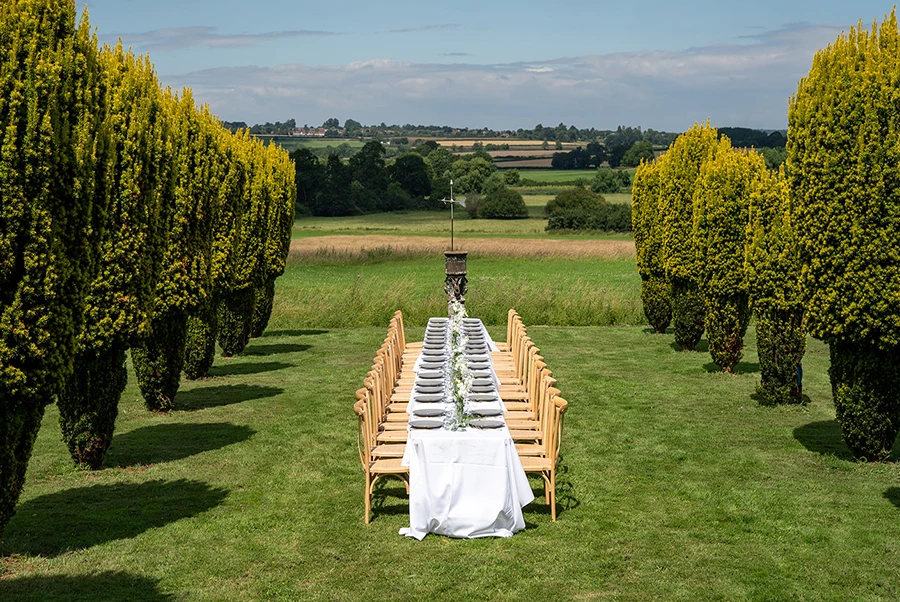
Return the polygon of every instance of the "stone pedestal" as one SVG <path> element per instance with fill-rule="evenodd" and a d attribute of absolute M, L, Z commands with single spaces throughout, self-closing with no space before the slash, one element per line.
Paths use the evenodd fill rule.
<path fill-rule="evenodd" d="M 448 296 L 448 304 L 457 301 L 461 303 L 465 303 L 464 297 L 467 292 L 467 252 L 455 251 L 445 251 L 446 269 L 445 287 L 444 288 Z"/>

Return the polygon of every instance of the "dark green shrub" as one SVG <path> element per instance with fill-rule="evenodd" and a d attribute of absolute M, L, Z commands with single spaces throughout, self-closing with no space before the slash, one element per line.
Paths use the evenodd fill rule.
<path fill-rule="evenodd" d="M 174 408 L 174 399 L 179 387 L 184 361 L 188 314 L 184 311 L 174 308 L 154 320 L 152 333 L 144 338 L 141 345 L 134 347 L 131 351 L 132 362 L 141 393 L 149 410 L 159 412 L 167 412 Z"/>
<path fill-rule="evenodd" d="M 519 170 L 516 168 L 504 170 L 503 175 L 506 184 L 510 186 L 515 186 L 519 184 L 521 178 Z"/>
<path fill-rule="evenodd" d="M 188 319 L 185 348 L 184 373 L 191 381 L 207 376 L 214 363 L 215 351 L 215 344 L 218 332 L 217 303 L 209 302 Z"/>
<path fill-rule="evenodd" d="M 218 322 L 219 326 L 218 339 L 224 357 L 230 357 L 243 351 L 250 339 L 251 324 L 254 313 L 255 289 L 247 288 L 234 291 L 229 291 L 224 294 L 219 305 L 218 314 Z"/>
<path fill-rule="evenodd" d="M 608 204 L 595 211 L 573 210 L 560 210 L 553 213 L 548 219 L 547 231 L 570 230 L 574 231 L 583 230 L 589 230 L 611 232 L 630 232 L 632 219 L 630 205 Z"/>
<path fill-rule="evenodd" d="M 672 304 L 673 328 L 676 342 L 685 351 L 694 350 L 701 339 L 705 329 L 706 309 L 701 295 L 695 284 L 683 279 L 679 279 L 671 284 L 672 293 L 671 300 Z"/>
<path fill-rule="evenodd" d="M 649 324 L 653 327 L 655 332 L 660 334 L 665 333 L 671 321 L 672 314 L 671 305 L 671 285 L 663 278 L 652 277 L 648 278 L 642 278 L 641 297 L 644 312 Z"/>
<path fill-rule="evenodd" d="M 577 187 L 564 190 L 558 194 L 545 205 L 545 212 L 548 216 L 561 211 L 579 211 L 585 213 L 597 212 L 607 205 L 603 196 L 582 187 Z"/>
<path fill-rule="evenodd" d="M 694 350 L 701 339 L 705 329 L 705 309 L 698 288 L 698 276 L 700 271 L 693 231 L 693 197 L 702 164 L 714 157 L 718 139 L 716 130 L 707 124 L 703 125 L 696 124 L 687 132 L 678 137 L 666 153 L 659 173 L 660 193 L 660 211 L 663 218 L 662 253 L 666 275 L 672 286 L 673 323 L 676 341 L 686 350 Z"/>
<path fill-rule="evenodd" d="M 900 352 L 896 349 L 886 351 L 873 346 L 835 340 L 830 343 L 831 366 L 829 372 L 836 411 L 836 418 L 841 427 L 845 441 L 856 457 L 871 461 L 879 461 L 888 458 L 900 429 Z"/>
<path fill-rule="evenodd" d="M 748 231 L 748 245 L 745 263 L 751 304 L 757 316 L 756 331 L 761 380 L 757 390 L 764 404 L 801 402 L 801 391 L 796 382 L 796 370 L 804 355 L 806 338 L 805 314 L 799 292 L 800 267 L 796 234 L 791 221 L 791 206 L 783 173 L 763 173 L 751 196 Z"/>
<path fill-rule="evenodd" d="M 76 356 L 74 376 L 63 383 L 58 402 L 60 409 L 60 424 L 63 438 L 76 465 L 96 470 L 102 468 L 105 455 L 112 441 L 118 409 L 118 402 L 127 384 L 127 372 L 125 364 L 126 353 L 123 345 L 110 345 L 98 350 L 83 351 Z"/>
<path fill-rule="evenodd" d="M 602 167 L 597 169 L 593 179 L 590 182 L 590 189 L 596 193 L 619 193 L 623 188 L 631 187 L 631 179 L 628 172 L 624 170 L 614 170 L 606 167 Z"/>
<path fill-rule="evenodd" d="M 745 267 L 747 227 L 751 192 L 766 173 L 765 162 L 758 153 L 733 150 L 728 138 L 723 136 L 713 157 L 702 166 L 694 194 L 694 235 L 698 261 L 698 282 L 706 307 L 706 328 L 710 353 L 714 362 L 726 372 L 731 374 L 742 357 L 743 340 L 750 317 L 748 286 Z"/>
<path fill-rule="evenodd" d="M 522 196 L 519 192 L 504 187 L 485 196 L 481 205 L 479 212 L 481 217 L 489 219 L 515 219 L 528 217 L 528 211 Z"/>
<path fill-rule="evenodd" d="M 103 225 L 102 216 L 91 211 L 103 207 L 92 152 L 79 152 L 96 139 L 99 112 L 94 110 L 96 48 L 86 17 L 76 30 L 74 3 L 45 0 L 5 0 L 0 11 L 0 152 L 0 532 L 9 522 L 24 484 L 27 466 L 46 405 L 52 402 L 62 383 L 71 375 L 77 335 L 81 329 L 85 292 L 91 276 L 88 271 Z M 95 193 L 100 197 L 92 208 Z"/>
<path fill-rule="evenodd" d="M 634 233 L 637 267 L 642 280 L 641 297 L 645 315 L 656 333 L 664 333 L 671 321 L 671 286 L 666 278 L 661 255 L 662 223 L 659 206 L 659 174 L 660 164 L 662 160 L 652 163 L 641 163 L 636 172 L 632 195 L 632 229 Z"/>
<path fill-rule="evenodd" d="M 897 109 L 896 65 L 900 62 L 900 33 L 894 11 L 871 31 L 853 28 L 815 56 L 808 76 L 801 81 L 789 107 L 787 172 L 802 265 L 800 290 L 804 300 L 810 333 L 829 342 L 832 352 L 831 379 L 837 413 L 846 442 L 855 455 L 869 459 L 883 459 L 894 442 L 900 411 L 897 376 L 900 347 L 900 138 L 900 113 Z"/>
<path fill-rule="evenodd" d="M 262 285 L 256 288 L 254 292 L 254 297 L 253 318 L 250 332 L 252 338 L 261 337 L 269 321 L 272 312 L 275 293 L 275 279 L 269 279 Z"/>

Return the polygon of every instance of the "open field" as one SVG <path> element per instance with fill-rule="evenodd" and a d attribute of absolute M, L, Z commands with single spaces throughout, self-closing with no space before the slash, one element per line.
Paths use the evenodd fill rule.
<path fill-rule="evenodd" d="M 272 326 L 278 329 L 298 327 L 363 327 L 387 323 L 395 309 L 403 310 L 407 324 L 423 326 L 429 317 L 446 313 L 446 295 L 443 290 L 444 270 L 443 251 L 449 249 L 449 241 L 437 239 L 428 247 L 410 248 L 416 237 L 397 238 L 397 247 L 366 237 L 348 237 L 346 243 L 338 237 L 341 247 L 316 246 L 322 238 L 294 240 L 293 246 L 310 240 L 314 244 L 290 256 L 288 272 L 278 281 L 281 292 L 273 309 Z M 624 241 L 585 241 L 597 254 L 585 257 L 573 257 L 561 251 L 554 255 L 509 257 L 516 249 L 528 254 L 539 244 L 550 245 L 553 241 L 508 241 L 508 248 L 489 247 L 488 251 L 500 255 L 474 251 L 469 259 L 469 291 L 466 296 L 470 310 L 489 324 L 505 324 L 508 309 L 514 306 L 528 323 L 571 325 L 617 325 L 642 323 L 643 317 L 639 299 L 640 279 L 635 268 L 632 243 Z M 563 241 L 570 252 L 577 241 Z M 456 248 L 470 249 L 468 240 Z"/>
<path fill-rule="evenodd" d="M 289 152 L 291 152 L 299 148 L 317 149 L 331 147 L 336 148 L 345 143 L 352 148 L 362 148 L 364 143 L 357 139 L 327 138 L 286 137 L 285 137 L 278 137 L 274 142 Z M 267 137 L 260 137 L 265 140 Z"/>
<path fill-rule="evenodd" d="M 530 158 L 532 159 L 508 160 L 496 161 L 496 165 L 502 169 L 550 169 L 552 166 L 552 158 Z"/>
<path fill-rule="evenodd" d="M 469 252 L 470 256 L 543 257 L 593 258 L 616 259 L 633 259 L 635 252 L 633 241 L 624 239 L 573 239 L 549 238 L 540 240 L 466 237 L 460 240 L 457 249 Z M 355 235 L 330 235 L 292 239 L 290 256 L 299 260 L 304 260 L 328 256 L 353 258 L 370 256 L 367 252 L 390 249 L 392 258 L 429 255 L 438 256 L 447 249 L 449 240 L 445 237 L 370 235 L 363 236 Z"/>
<path fill-rule="evenodd" d="M 596 169 L 588 169 L 586 170 L 547 170 L 521 171 L 520 174 L 523 179 L 533 180 L 539 182 L 555 183 L 560 182 L 571 182 L 581 178 L 590 181 L 596 173 Z M 500 164 L 505 168 L 507 164 Z"/>
<path fill-rule="evenodd" d="M 411 235 L 450 236 L 450 211 L 409 211 L 405 212 L 381 213 L 343 217 L 303 217 L 296 220 L 294 226 L 294 237 L 327 233 L 378 233 Z M 456 236 L 483 236 L 487 235 L 506 238 L 513 237 L 546 237 L 545 229 L 547 221 L 542 212 L 547 200 L 531 200 L 532 197 L 524 196 L 525 202 L 529 209 L 530 217 L 525 219 L 505 220 L 470 219 L 463 209 L 455 211 L 454 228 Z M 607 235 L 596 235 L 591 238 L 602 238 Z"/>
<path fill-rule="evenodd" d="M 746 356 L 735 377 L 710 371 L 708 354 L 674 352 L 672 335 L 652 336 L 642 327 L 598 328 L 528 327 L 570 403 L 563 436 L 559 520 L 552 524 L 539 480 L 531 480 L 538 498 L 524 509 L 527 528 L 510 539 L 454 540 L 431 535 L 419 543 L 396 534 L 408 521 L 408 505 L 399 483 L 388 480 L 377 488 L 373 523 L 363 525 L 362 474 L 357 453 L 353 397 L 387 328 L 307 329 L 284 320 L 232 361 L 219 359 L 209 380 L 184 383 L 170 415 L 146 413 L 131 375 L 120 408 L 116 435 L 103 472 L 74 471 L 59 437 L 56 408 L 49 408 L 37 441 L 20 504 L 0 543 L 0 599 L 21 602 L 324 600 L 753 600 L 896 600 L 900 593 L 900 464 L 855 464 L 840 438 L 829 393 L 827 347 L 813 340 L 804 364 L 806 407 L 762 408 L 752 396 L 758 376 L 752 328 Z M 289 288 L 278 282 L 279 304 Z M 421 329 L 408 328 L 409 337 L 421 336 Z M 504 328 L 490 329 L 502 341 Z"/>

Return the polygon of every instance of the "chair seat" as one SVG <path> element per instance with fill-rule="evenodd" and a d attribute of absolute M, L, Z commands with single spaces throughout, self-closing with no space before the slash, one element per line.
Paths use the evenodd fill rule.
<path fill-rule="evenodd" d="M 401 458 L 388 458 L 376 460 L 370 464 L 369 472 L 375 474 L 403 474 L 408 473 L 409 468 L 402 465 Z"/>
<path fill-rule="evenodd" d="M 539 430 L 541 427 L 540 421 L 529 419 L 509 419 L 507 416 L 506 421 L 507 426 L 511 429 L 520 430 Z"/>
<path fill-rule="evenodd" d="M 385 418 L 387 423 L 403 423 L 404 425 L 408 422 L 409 416 L 407 413 L 395 412 L 390 412 Z"/>
<path fill-rule="evenodd" d="M 384 431 L 393 431 L 406 430 L 407 426 L 407 422 L 385 422 L 380 425 Z"/>
<path fill-rule="evenodd" d="M 405 452 L 406 446 L 405 444 L 384 444 L 375 446 L 372 450 L 372 456 L 375 458 L 402 458 Z"/>
<path fill-rule="evenodd" d="M 387 410 L 390 413 L 407 413 L 408 405 L 407 403 L 392 403 L 388 405 Z"/>
<path fill-rule="evenodd" d="M 545 456 L 545 450 L 543 445 L 530 443 L 515 443 L 516 450 L 520 457 L 523 456 Z"/>
<path fill-rule="evenodd" d="M 404 430 L 400 430 L 382 431 L 377 434 L 376 439 L 376 443 L 403 443 L 407 442 L 408 432 L 405 428 Z"/>
<path fill-rule="evenodd" d="M 503 400 L 507 411 L 525 412 L 529 412 L 533 409 L 530 402 L 509 401 Z M 503 399 L 502 394 L 500 399 Z"/>
<path fill-rule="evenodd" d="M 521 458 L 520 459 L 525 472 L 543 472 L 552 470 L 553 466 L 550 459 L 543 457 L 526 456 Z"/>
<path fill-rule="evenodd" d="M 506 390 L 501 386 L 499 393 L 501 398 L 505 401 L 520 401 L 528 399 L 528 393 L 524 391 L 512 391 Z"/>
<path fill-rule="evenodd" d="M 510 429 L 510 435 L 514 441 L 538 441 L 542 439 L 544 433 L 534 430 L 526 430 Z"/>

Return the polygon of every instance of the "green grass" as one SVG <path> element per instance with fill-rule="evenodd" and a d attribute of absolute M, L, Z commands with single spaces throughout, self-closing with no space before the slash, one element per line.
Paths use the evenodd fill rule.
<path fill-rule="evenodd" d="M 298 148 L 323 149 L 331 146 L 335 149 L 345 143 L 352 148 L 362 148 L 365 144 L 357 139 L 309 138 L 280 137 L 275 139 L 275 143 L 282 147 L 290 153 Z"/>
<path fill-rule="evenodd" d="M 596 173 L 596 169 L 578 170 L 565 170 L 542 169 L 538 170 L 520 170 L 520 174 L 521 178 L 540 182 L 552 183 L 565 182 L 571 182 L 580 178 L 591 180 Z"/>
<path fill-rule="evenodd" d="M 469 310 L 489 324 L 505 324 L 509 307 L 515 307 L 528 324 L 592 325 L 640 324 L 644 320 L 639 300 L 640 280 L 632 259 L 613 260 L 550 258 L 521 259 L 471 256 L 469 260 L 469 291 L 466 297 Z M 403 310 L 407 324 L 424 326 L 428 317 L 446 312 L 446 295 L 443 290 L 444 258 L 439 255 L 431 258 L 412 258 L 365 262 L 321 261 L 293 262 L 286 274 L 277 281 L 278 295 L 273 309 L 272 324 L 277 329 L 304 327 L 355 327 L 387 324 L 395 309 Z"/>
<path fill-rule="evenodd" d="M 273 328 L 238 358 L 218 361 L 209 380 L 184 383 L 172 414 L 150 414 L 144 410 L 132 377 L 123 397 L 115 439 L 103 472 L 74 471 L 60 440 L 55 407 L 47 410 L 18 509 L 1 540 L 0 600 L 21 601 L 436 600 L 896 600 L 900 595 L 900 474 L 897 464 L 858 464 L 850 460 L 833 418 L 826 347 L 812 340 L 804 363 L 806 407 L 761 408 L 752 396 L 758 377 L 752 329 L 744 362 L 734 377 L 710 371 L 708 354 L 674 352 L 672 336 L 650 335 L 645 328 L 532 328 L 528 331 L 540 347 L 570 405 L 562 443 L 559 521 L 552 524 L 537 480 L 531 480 L 538 498 L 524 509 L 527 528 L 510 539 L 454 540 L 431 535 L 419 543 L 396 534 L 408 521 L 408 504 L 398 483 L 387 481 L 377 489 L 373 523 L 363 525 L 363 479 L 356 448 L 352 400 L 386 328 L 350 329 Z"/>

